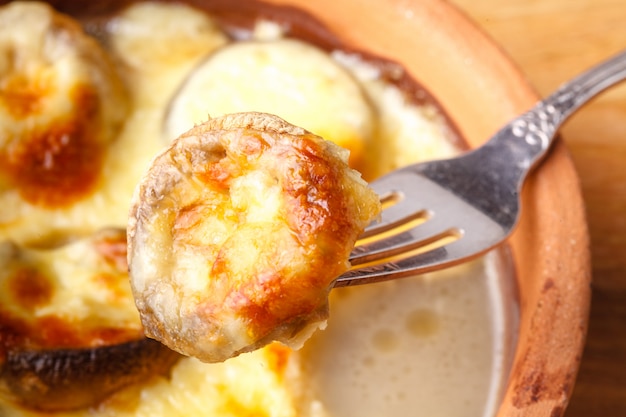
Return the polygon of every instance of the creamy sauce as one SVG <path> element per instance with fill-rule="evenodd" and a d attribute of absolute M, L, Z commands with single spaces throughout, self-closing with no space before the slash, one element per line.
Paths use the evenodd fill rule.
<path fill-rule="evenodd" d="M 157 377 L 143 385 L 127 388 L 93 409 L 53 414 L 57 416 L 164 416 L 187 415 L 233 416 L 252 415 L 291 416 L 494 416 L 508 370 L 516 324 L 511 260 L 505 251 L 497 251 L 480 260 L 442 272 L 380 284 L 332 290 L 329 326 L 311 339 L 302 350 L 294 353 L 276 345 L 218 364 L 204 364 L 192 359 L 183 359 L 173 368 L 171 378 Z M 14 229 L 6 230 L 3 236 L 26 242 L 41 234 L 36 225 L 48 221 L 54 229 L 88 231 L 111 225 L 124 226 L 131 192 L 152 156 L 167 143 L 162 132 L 169 102 L 194 66 L 228 39 L 201 12 L 183 7 L 174 10 L 155 6 L 152 11 L 101 21 L 91 28 L 103 38 L 123 70 L 124 81 L 131 87 L 133 109 L 104 164 L 105 182 L 97 194 L 63 213 L 44 213 L 35 209 L 26 210 L 23 218 L 40 218 L 39 222 L 24 222 Z M 369 178 L 411 162 L 449 156 L 457 152 L 453 131 L 435 105 L 408 100 L 395 85 L 381 81 L 381 68 L 364 62 L 359 55 L 337 50 L 330 56 L 362 84 L 368 103 L 379 116 L 377 143 L 366 154 Z M 19 409 L 0 403 L 0 415 L 7 417 L 43 416 L 39 413 Z M 282 37 L 282 30 L 271 25 L 259 28 L 256 37 Z M 170 56 L 181 43 L 178 33 L 189 35 L 183 55 Z M 233 30 L 229 31 L 244 39 L 255 35 L 246 29 Z M 188 23 L 177 27 L 170 15 Z"/>
<path fill-rule="evenodd" d="M 444 271 L 406 279 L 354 288 L 334 289 L 331 300 L 331 319 L 325 332 L 316 334 L 303 348 L 303 374 L 308 376 L 312 389 L 331 415 L 342 416 L 358 415 L 363 416 L 492 416 L 500 396 L 500 388 L 506 377 L 506 362 L 511 350 L 511 329 L 515 324 L 515 317 L 508 314 L 503 295 L 512 295 L 503 278 L 510 273 L 508 261 L 494 252 L 484 259 Z"/>

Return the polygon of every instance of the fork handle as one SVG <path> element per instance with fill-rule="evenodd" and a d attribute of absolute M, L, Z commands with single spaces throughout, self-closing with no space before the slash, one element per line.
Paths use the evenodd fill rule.
<path fill-rule="evenodd" d="M 538 103 L 528 111 L 512 121 L 504 130 L 510 129 L 510 133 L 524 141 L 527 145 L 526 163 L 530 166 L 534 165 L 546 152 L 550 146 L 560 126 L 574 113 L 581 107 L 601 92 L 626 79 L 626 50 L 618 54 L 598 65 L 586 71 L 563 85 L 551 95 Z M 492 139 L 497 140 L 497 135 Z"/>
<path fill-rule="evenodd" d="M 426 164 L 416 164 L 405 169 L 416 171 L 439 184 L 445 184 L 453 193 L 487 213 L 506 230 L 512 228 L 517 221 L 519 210 L 519 198 L 511 198 L 511 193 L 518 194 L 528 173 L 547 152 L 559 128 L 567 118 L 596 95 L 626 78 L 626 51 L 623 52 L 594 67 L 561 86 L 557 91 L 506 125 L 482 146 L 458 158 L 446 165 L 445 169 L 441 168 L 442 162 L 436 165 Z"/>

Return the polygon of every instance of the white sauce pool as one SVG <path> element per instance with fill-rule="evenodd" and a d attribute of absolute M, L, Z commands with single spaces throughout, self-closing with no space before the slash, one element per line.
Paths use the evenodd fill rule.
<path fill-rule="evenodd" d="M 313 397 L 320 398 L 330 416 L 391 416 L 493 416 L 501 396 L 501 388 L 506 380 L 517 316 L 511 304 L 514 296 L 510 283 L 511 278 L 510 261 L 502 251 L 489 254 L 485 259 L 440 272 L 388 282 L 333 290 L 331 301 L 331 319 L 326 330 L 315 335 L 302 349 L 304 374 L 308 377 Z"/>

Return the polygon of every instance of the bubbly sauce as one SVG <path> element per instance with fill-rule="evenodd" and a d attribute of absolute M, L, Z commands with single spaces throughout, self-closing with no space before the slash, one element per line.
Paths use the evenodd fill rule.
<path fill-rule="evenodd" d="M 330 320 L 326 330 L 317 332 L 302 350 L 294 353 L 278 344 L 219 364 L 204 364 L 190 358 L 179 361 L 168 378 L 156 377 L 146 384 L 132 386 L 92 409 L 44 415 L 63 416 L 164 416 L 187 415 L 234 416 L 417 416 L 494 416 L 508 372 L 516 330 L 516 308 L 512 261 L 505 248 L 474 262 L 436 273 L 379 284 L 332 290 Z M 321 23 L 293 8 L 274 6 L 265 8 L 257 1 L 238 1 L 236 11 L 231 0 L 183 2 L 211 13 L 227 36 L 200 43 L 200 51 L 186 44 L 186 56 L 176 55 L 174 48 L 143 56 L 125 36 L 133 31 L 115 16 L 118 10 L 134 1 L 94 2 L 51 1 L 60 10 L 78 17 L 90 33 L 102 40 L 118 59 L 125 82 L 132 87 L 133 108 L 119 137 L 109 151 L 102 169 L 104 180 L 94 196 L 69 208 L 66 213 L 55 212 L 51 224 L 61 232 L 94 230 L 103 226 L 124 225 L 131 191 L 152 156 L 164 145 L 162 129 L 169 102 L 185 78 L 207 53 L 228 40 L 250 39 L 255 20 L 260 17 L 282 24 L 289 22 L 288 36 L 306 40 L 326 50 L 360 82 L 382 119 L 379 137 L 390 139 L 369 149 L 369 179 L 398 166 L 425 159 L 450 156 L 463 146 L 455 129 L 429 93 L 392 61 L 357 52 L 326 31 Z M 36 221 L 4 232 L 1 236 L 28 243 L 39 234 Z M 26 303 L 38 303 L 45 294 L 45 287 L 29 289 L 17 282 L 14 289 Z M 0 400 L 1 417 L 40 417 L 44 414 L 3 405 Z M 171 62 L 157 71 L 139 64 L 158 56 L 164 61 L 172 53 Z M 26 215 L 48 219 L 48 214 L 30 208 Z M 72 219 L 80 219 L 80 225 L 73 224 Z M 0 225 L 4 216 L 0 208 Z"/>
<path fill-rule="evenodd" d="M 303 373 L 308 377 L 315 397 L 320 398 L 331 416 L 359 416 L 489 416 L 494 415 L 505 379 L 512 338 L 511 330 L 515 325 L 515 317 L 506 312 L 511 308 L 505 300 L 514 295 L 502 276 L 511 276 L 508 261 L 503 254 L 494 253 L 481 260 L 440 272 L 407 279 L 353 288 L 347 287 L 333 290 L 331 301 L 331 319 L 324 333 L 316 333 L 303 349 Z"/>

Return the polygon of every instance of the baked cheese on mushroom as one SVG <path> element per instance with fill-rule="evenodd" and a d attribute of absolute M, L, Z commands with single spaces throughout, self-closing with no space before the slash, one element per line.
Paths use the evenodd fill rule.
<path fill-rule="evenodd" d="M 27 249 L 8 241 L 0 242 L 0 396 L 35 409 L 50 411 L 73 409 L 92 405 L 125 386 L 145 380 L 153 375 L 167 372 L 179 356 L 162 345 L 145 338 L 137 312 L 134 306 L 128 283 L 126 256 L 126 234 L 124 229 L 106 229 L 86 238 L 52 249 Z"/>
<path fill-rule="evenodd" d="M 65 210 L 77 203 L 93 196 L 101 185 L 103 164 L 108 146 L 114 141 L 127 113 L 126 93 L 113 65 L 101 46 L 83 31 L 76 21 L 55 11 L 47 4 L 35 2 L 15 2 L 0 8 L 0 229 L 35 228 L 46 229 L 51 217 L 34 215 Z"/>
<path fill-rule="evenodd" d="M 7 4 L 0 12 L 0 200 L 5 204 L 14 192 L 27 204 L 51 208 L 64 207 L 90 194 L 97 185 L 105 147 L 113 140 L 126 115 L 126 104 L 124 90 L 112 66 L 100 45 L 84 33 L 78 23 L 54 11 L 50 6 L 35 2 Z"/>
<path fill-rule="evenodd" d="M 133 293 L 147 334 L 180 352 L 208 362 L 221 361 L 277 340 L 296 348 L 327 319 L 328 295 L 334 279 L 349 268 L 348 257 L 356 240 L 367 224 L 377 217 L 380 211 L 380 200 L 355 171 L 347 167 L 348 152 L 336 145 L 272 115 L 261 113 L 236 113 L 207 121 L 182 135 L 165 151 L 156 157 L 140 183 L 133 200 L 128 228 L 129 264 Z"/>

